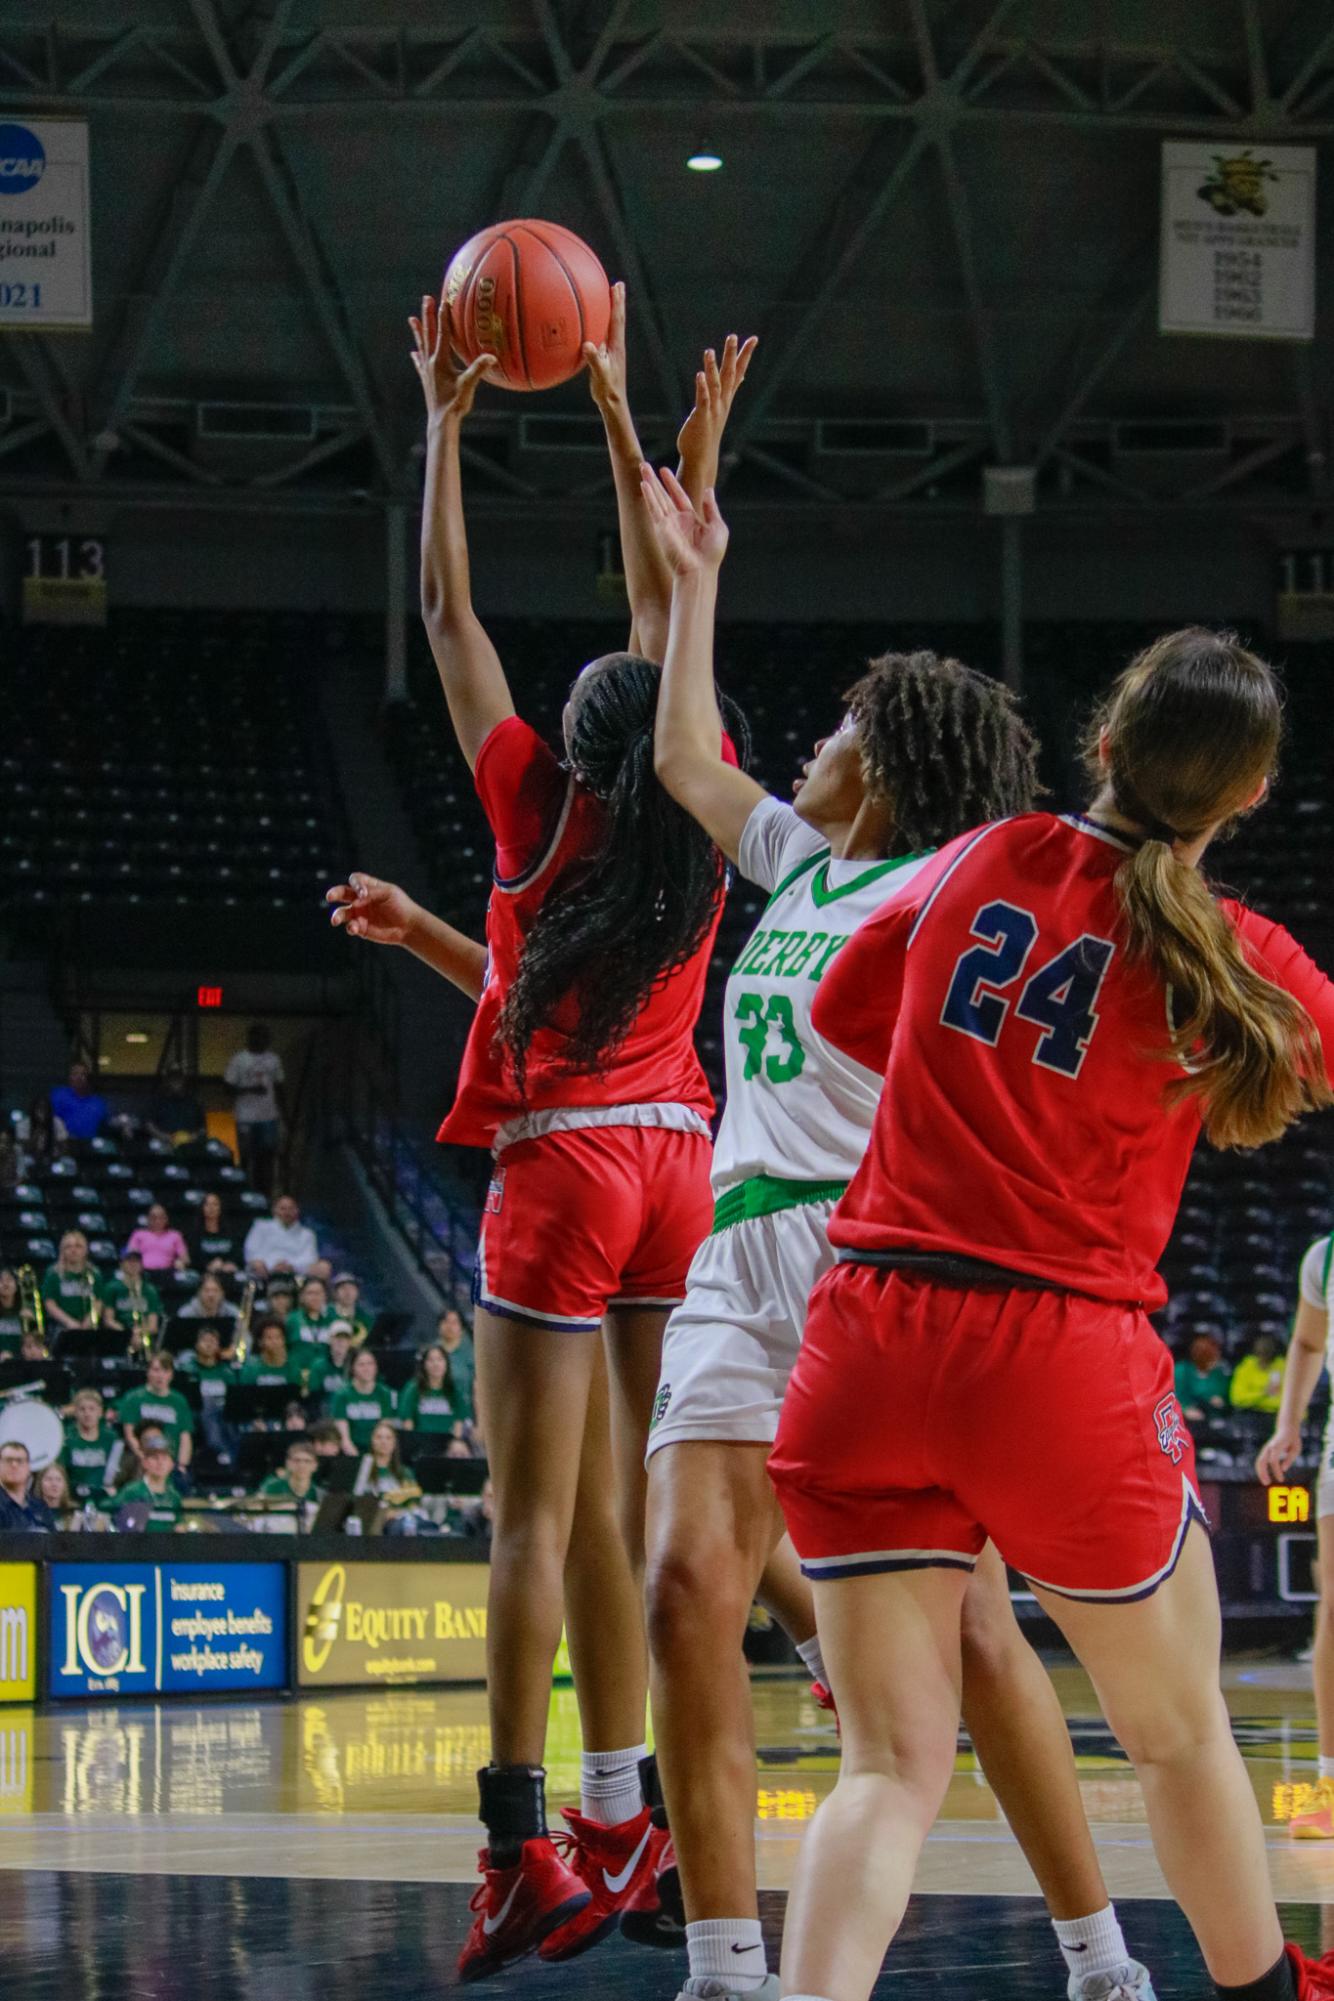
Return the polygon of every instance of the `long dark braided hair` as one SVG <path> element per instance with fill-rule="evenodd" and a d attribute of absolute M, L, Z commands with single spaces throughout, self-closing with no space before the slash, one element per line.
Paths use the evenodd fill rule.
<path fill-rule="evenodd" d="M 603 657 L 587 672 L 575 695 L 567 747 L 575 776 L 605 804 L 605 829 L 599 848 L 554 883 L 523 943 L 516 974 L 499 1017 L 497 1039 L 510 1056 L 522 1099 L 526 1092 L 526 1060 L 534 1036 L 570 994 L 578 999 L 561 1066 L 571 1072 L 605 1073 L 650 994 L 694 955 L 707 933 L 724 885 L 724 867 L 719 851 L 697 822 L 667 794 L 655 777 L 653 739 L 660 667 L 624 652 Z M 737 706 L 719 695 L 724 722 L 743 760 L 749 736 Z"/>
<path fill-rule="evenodd" d="M 894 854 L 917 853 L 937 846 L 971 827 L 1028 810 L 1040 790 L 1037 773 L 1038 745 L 1004 684 L 926 649 L 907 653 L 887 653 L 868 663 L 867 671 L 844 695 L 859 738 L 868 788 L 891 801 L 894 814 Z"/>

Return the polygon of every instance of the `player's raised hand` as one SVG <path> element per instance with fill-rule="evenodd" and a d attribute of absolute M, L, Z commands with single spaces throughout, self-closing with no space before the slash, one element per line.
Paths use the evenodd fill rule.
<path fill-rule="evenodd" d="M 625 340 L 626 318 L 626 287 L 619 280 L 611 289 L 611 315 L 606 339 L 601 345 L 586 341 L 581 349 L 588 369 L 590 391 L 594 402 L 604 415 L 618 411 L 626 405 L 626 363 Z"/>
<path fill-rule="evenodd" d="M 694 403 L 677 437 L 682 479 L 693 495 L 716 483 L 722 439 L 735 395 L 743 382 L 759 341 L 753 336 L 740 343 L 735 334 L 726 337 L 721 362 L 712 348 L 706 350 L 701 367 L 696 376 Z"/>
<path fill-rule="evenodd" d="M 447 314 L 432 295 L 423 295 L 420 317 L 410 315 L 409 324 L 414 336 L 415 348 L 410 357 L 421 382 L 429 418 L 462 419 L 471 410 L 479 382 L 496 364 L 497 357 L 484 353 L 464 369 L 459 368 L 450 349 Z"/>
<path fill-rule="evenodd" d="M 403 944 L 408 934 L 416 906 L 400 887 L 362 873 L 353 873 L 346 884 L 335 885 L 326 892 L 326 901 L 335 907 L 331 914 L 332 926 L 344 928 L 351 935 L 384 944 Z"/>
<path fill-rule="evenodd" d="M 1258 1454 L 1256 1462 L 1256 1473 L 1265 1486 L 1282 1482 L 1291 1466 L 1300 1458 L 1302 1443 L 1300 1426 L 1293 1424 L 1280 1424 Z"/>
<path fill-rule="evenodd" d="M 723 560 L 728 541 L 728 528 L 720 513 L 712 486 L 705 490 L 697 508 L 676 476 L 665 468 L 655 476 L 651 466 L 641 465 L 641 486 L 655 536 L 675 578 L 716 570 Z"/>

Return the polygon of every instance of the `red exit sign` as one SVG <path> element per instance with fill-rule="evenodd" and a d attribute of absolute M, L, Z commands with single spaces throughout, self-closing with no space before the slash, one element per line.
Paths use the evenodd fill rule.
<path fill-rule="evenodd" d="M 200 985 L 197 989 L 197 1006 L 201 1009 L 216 1009 L 221 1008 L 223 1001 L 223 989 L 219 986 Z"/>

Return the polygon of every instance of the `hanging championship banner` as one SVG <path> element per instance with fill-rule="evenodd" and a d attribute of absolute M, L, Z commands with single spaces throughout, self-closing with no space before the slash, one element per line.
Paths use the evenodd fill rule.
<path fill-rule="evenodd" d="M 1164 142 L 1162 154 L 1159 331 L 1309 341 L 1314 333 L 1315 148 L 1255 145 L 1218 146 L 1208 142 Z"/>
<path fill-rule="evenodd" d="M 88 327 L 92 326 L 87 123 L 76 120 L 10 120 L 0 109 L 0 325 L 36 329 L 44 327 Z"/>

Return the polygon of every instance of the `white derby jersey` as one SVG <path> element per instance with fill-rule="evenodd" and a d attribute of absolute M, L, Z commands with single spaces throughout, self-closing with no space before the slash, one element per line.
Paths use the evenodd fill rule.
<path fill-rule="evenodd" d="M 1326 1366 L 1334 1376 L 1334 1286 L 1330 1283 L 1334 1272 L 1334 1235 L 1325 1235 L 1312 1244 L 1303 1257 L 1300 1269 L 1299 1289 L 1302 1301 L 1325 1313 L 1327 1318 Z M 1334 1405 L 1331 1409 L 1331 1430 L 1334 1431 Z"/>
<path fill-rule="evenodd" d="M 712 1176 L 715 1197 L 757 1176 L 814 1183 L 846 1183 L 861 1164 L 884 1079 L 841 1053 L 812 1029 L 811 1009 L 820 979 L 855 929 L 913 879 L 930 856 L 915 855 L 882 862 L 834 859 L 827 842 L 787 804 L 769 796 L 750 813 L 737 855 L 742 874 L 771 892 L 767 908 L 728 976 L 725 1001 L 726 1104 L 715 1142 Z"/>

